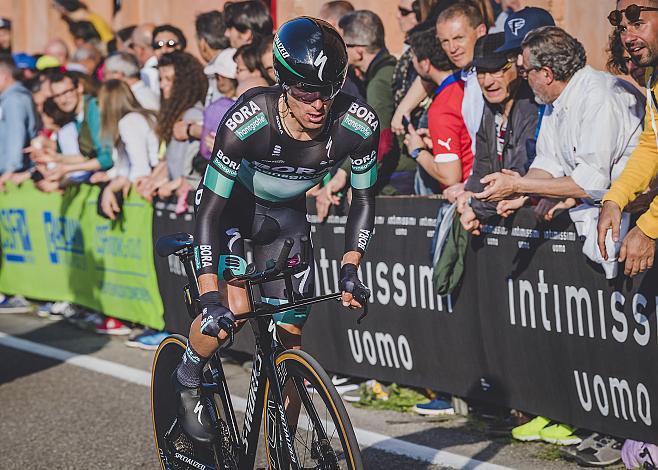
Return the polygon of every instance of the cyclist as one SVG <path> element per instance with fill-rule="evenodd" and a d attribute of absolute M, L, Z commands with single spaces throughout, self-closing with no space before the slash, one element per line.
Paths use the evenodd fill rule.
<path fill-rule="evenodd" d="M 357 277 L 357 269 L 373 232 L 377 151 L 379 140 L 379 121 L 370 106 L 340 91 L 345 80 L 347 68 L 346 46 L 337 31 L 324 21 L 302 16 L 283 24 L 274 38 L 273 53 L 278 86 L 252 89 L 241 96 L 220 122 L 211 160 L 196 195 L 195 259 L 199 282 L 202 313 L 192 324 L 187 348 L 173 378 L 180 402 L 178 413 L 185 431 L 199 442 L 209 442 L 215 435 L 200 391 L 201 375 L 206 361 L 218 347 L 217 336 L 221 340 L 227 336 L 222 328 L 249 310 L 245 290 L 222 282 L 224 270 L 229 268 L 236 275 L 244 273 L 246 263 L 243 238 L 252 239 L 255 263 L 261 270 L 266 260 L 276 258 L 286 238 L 294 239 L 293 253 L 300 248 L 300 237 L 310 235 L 310 225 L 306 217 L 305 192 L 318 183 L 330 170 L 348 157 L 352 159 L 352 200 L 345 231 L 345 253 L 342 259 L 339 286 L 344 307 L 359 308 L 367 301 L 367 290 Z M 300 347 L 302 327 L 309 311 L 305 308 L 287 311 L 275 316 L 278 337 L 286 347 Z M 292 288 L 302 297 L 313 296 L 314 272 L 312 259 L 310 268 L 296 277 Z M 260 286 L 264 300 L 276 304 L 285 298 L 283 281 Z"/>

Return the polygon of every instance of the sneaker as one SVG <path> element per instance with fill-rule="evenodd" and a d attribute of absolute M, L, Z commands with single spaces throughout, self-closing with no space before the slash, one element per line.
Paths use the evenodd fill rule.
<path fill-rule="evenodd" d="M 427 403 L 417 404 L 411 409 L 418 414 L 425 416 L 452 415 L 456 413 L 450 402 L 437 398 L 436 398 Z"/>
<path fill-rule="evenodd" d="M 211 443 L 215 437 L 215 430 L 213 425 L 213 421 L 210 416 L 212 406 L 209 399 L 201 393 L 201 388 L 188 388 L 179 383 L 177 376 L 177 369 L 175 369 L 172 375 L 172 381 L 178 400 L 178 419 L 187 435 L 194 440 L 206 444 Z"/>
<path fill-rule="evenodd" d="M 158 331 L 148 328 L 143 331 L 143 332 L 136 336 L 127 340 L 125 344 L 128 346 L 145 350 L 156 350 L 161 342 L 171 334 L 165 331 Z"/>
<path fill-rule="evenodd" d="M 23 296 L 18 295 L 10 297 L 5 297 L 0 304 L 0 313 L 29 313 L 33 311 L 33 307 Z"/>
<path fill-rule="evenodd" d="M 550 420 L 542 416 L 538 416 L 525 424 L 513 428 L 511 433 L 513 438 L 524 442 L 541 440 L 540 431 L 550 423 Z"/>
<path fill-rule="evenodd" d="M 621 461 L 622 456 L 621 454 L 623 442 L 612 437 L 594 433 L 584 439 L 578 446 L 574 446 L 567 448 L 562 451 L 565 457 L 573 459 L 580 465 L 588 467 L 604 467 L 616 464 Z"/>
<path fill-rule="evenodd" d="M 44 318 L 56 320 L 61 319 L 61 316 L 51 314 L 51 310 L 54 304 L 53 302 L 45 302 L 47 303 L 40 304 L 37 309 L 37 315 L 42 318 Z"/>
<path fill-rule="evenodd" d="M 576 445 L 581 443 L 582 439 L 574 434 L 575 428 L 569 426 L 564 424 L 554 424 L 543 428 L 538 432 L 543 441 L 553 444 L 566 446 L 571 445 Z"/>
<path fill-rule="evenodd" d="M 95 328 L 96 333 L 100 334 L 109 335 L 126 335 L 130 334 L 131 330 L 119 320 L 115 318 L 111 317 L 105 317 L 100 325 Z"/>
<path fill-rule="evenodd" d="M 389 394 L 387 388 L 376 380 L 372 379 L 360 384 L 359 388 L 346 392 L 341 395 L 344 400 L 352 403 L 361 401 L 362 398 L 369 395 L 378 400 L 388 400 Z"/>
<path fill-rule="evenodd" d="M 67 319 L 79 312 L 81 310 L 77 306 L 69 302 L 54 302 L 50 310 L 50 313 L 56 315 L 60 315 L 64 318 Z"/>

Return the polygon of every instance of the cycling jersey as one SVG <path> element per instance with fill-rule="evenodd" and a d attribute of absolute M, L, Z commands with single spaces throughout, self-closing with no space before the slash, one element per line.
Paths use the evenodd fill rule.
<path fill-rule="evenodd" d="M 225 267 L 237 274 L 245 267 L 242 238 L 251 238 L 254 245 L 268 246 L 266 256 L 277 257 L 273 246 L 279 246 L 289 234 L 294 240 L 311 230 L 305 219 L 305 192 L 319 182 L 332 168 L 347 158 L 351 158 L 352 202 L 346 226 L 345 251 L 365 252 L 374 226 L 374 186 L 377 174 L 377 149 L 379 141 L 379 121 L 373 110 L 366 104 L 344 93 L 337 94 L 329 111 L 322 133 L 311 141 L 297 141 L 285 132 L 278 110 L 278 102 L 282 92 L 279 87 L 254 88 L 243 94 L 225 115 L 218 128 L 212 156 L 195 199 L 197 210 L 195 237 L 196 262 L 198 274 L 218 274 L 221 280 Z M 297 252 L 297 243 L 291 253 Z M 306 286 L 313 284 L 305 279 Z"/>

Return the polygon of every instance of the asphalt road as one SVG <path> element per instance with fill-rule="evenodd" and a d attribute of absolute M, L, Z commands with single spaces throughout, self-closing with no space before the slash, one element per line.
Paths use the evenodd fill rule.
<path fill-rule="evenodd" d="M 32 314 L 3 314 L 0 318 L 0 469 L 159 469 L 153 442 L 150 412 L 148 379 L 153 353 L 125 347 L 122 339 L 105 337 L 81 330 L 69 324 L 41 319 Z M 478 423 L 463 417 L 444 419 L 429 419 L 406 413 L 367 410 L 348 405 L 348 411 L 360 441 L 365 462 L 368 469 L 422 469 L 465 468 L 574 469 L 577 465 L 556 458 L 557 452 L 553 445 L 513 443 L 509 438 L 489 439 L 479 428 Z M 241 365 L 228 363 L 225 367 L 232 395 L 244 398 L 250 374 Z M 111 364 L 88 359 L 96 358 L 137 369 L 138 381 L 112 372 Z M 257 466 L 266 467 L 264 452 L 259 452 Z M 75 359 L 61 362 L 75 354 Z M 239 423 L 243 414 L 238 413 Z"/>

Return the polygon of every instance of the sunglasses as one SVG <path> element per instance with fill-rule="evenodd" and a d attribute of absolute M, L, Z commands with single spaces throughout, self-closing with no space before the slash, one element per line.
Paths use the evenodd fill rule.
<path fill-rule="evenodd" d="M 608 16 L 608 19 L 611 25 L 616 27 L 620 25 L 623 20 L 624 15 L 629 23 L 633 23 L 637 22 L 640 18 L 642 12 L 647 11 L 658 11 L 658 8 L 650 7 L 639 6 L 634 4 L 630 4 L 625 10 L 612 10 Z"/>
<path fill-rule="evenodd" d="M 414 11 L 412 10 L 401 7 L 398 7 L 398 10 L 401 16 L 405 17 L 409 15 L 414 13 Z"/>
<path fill-rule="evenodd" d="M 289 93 L 293 98 L 307 104 L 311 104 L 318 100 L 325 102 L 329 101 L 335 97 L 340 91 L 342 87 L 335 85 L 322 86 L 322 87 L 304 84 L 298 84 L 300 85 L 284 86 L 285 91 Z"/>
<path fill-rule="evenodd" d="M 163 40 L 159 40 L 161 41 L 153 42 L 152 47 L 155 50 L 162 49 L 160 48 L 167 47 L 174 48 L 179 45 L 179 42 L 178 42 L 174 40 L 169 40 L 165 41 Z"/>

